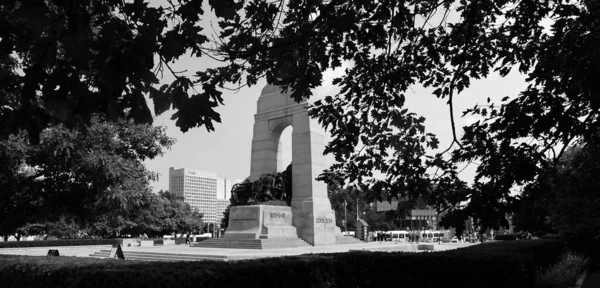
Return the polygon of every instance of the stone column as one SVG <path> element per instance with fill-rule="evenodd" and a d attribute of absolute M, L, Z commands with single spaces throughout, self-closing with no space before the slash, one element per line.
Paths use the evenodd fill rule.
<path fill-rule="evenodd" d="M 281 160 L 279 156 L 279 137 L 274 138 L 269 128 L 269 120 L 264 120 L 266 121 L 255 122 L 253 135 L 251 157 L 251 173 L 250 177 L 252 181 L 256 180 L 263 174 L 277 172 L 281 165 Z"/>
<path fill-rule="evenodd" d="M 315 180 L 326 168 L 325 158 L 323 154 L 325 142 L 325 133 L 316 120 L 309 118 L 306 110 L 295 113 L 293 117 L 292 150 L 292 187 L 293 195 L 292 202 L 293 224 L 296 228 L 300 237 L 314 246 L 329 245 L 335 244 L 335 216 L 328 198 L 326 183 Z"/>

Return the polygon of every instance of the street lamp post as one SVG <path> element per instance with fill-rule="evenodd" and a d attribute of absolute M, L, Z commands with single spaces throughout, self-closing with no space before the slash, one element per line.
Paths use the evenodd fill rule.
<path fill-rule="evenodd" d="M 356 203 L 356 211 L 357 219 L 356 218 L 357 222 L 360 218 L 359 217 L 359 207 L 358 202 L 358 198 L 357 196 Z"/>
<path fill-rule="evenodd" d="M 348 235 L 347 230 L 347 211 L 346 213 L 347 207 L 347 202 L 345 198 L 344 201 L 344 229 L 346 237 Z"/>

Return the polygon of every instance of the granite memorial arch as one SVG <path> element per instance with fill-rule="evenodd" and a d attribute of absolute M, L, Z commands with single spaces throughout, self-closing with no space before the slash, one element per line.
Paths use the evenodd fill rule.
<path fill-rule="evenodd" d="M 291 207 L 260 205 L 231 208 L 229 227 L 224 238 L 249 238 L 258 239 L 281 238 L 300 238 L 312 245 L 318 246 L 336 244 L 336 237 L 341 235 L 340 229 L 336 226 L 335 215 L 327 195 L 327 188 L 325 183 L 315 180 L 326 168 L 325 158 L 323 152 L 325 145 L 325 132 L 318 122 L 308 116 L 308 103 L 304 101 L 297 103 L 291 98 L 290 93 L 282 93 L 278 87 L 267 85 L 263 89 L 258 101 L 253 131 L 250 180 L 257 180 L 262 174 L 283 171 L 281 144 L 280 139 L 282 131 L 292 125 L 292 194 Z"/>

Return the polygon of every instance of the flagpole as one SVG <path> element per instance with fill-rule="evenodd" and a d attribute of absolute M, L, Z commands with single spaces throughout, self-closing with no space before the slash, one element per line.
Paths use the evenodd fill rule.
<path fill-rule="evenodd" d="M 345 198 L 344 200 L 344 221 L 345 235 L 347 236 L 348 232 L 347 234 L 347 215 L 346 210 L 347 202 Z"/>

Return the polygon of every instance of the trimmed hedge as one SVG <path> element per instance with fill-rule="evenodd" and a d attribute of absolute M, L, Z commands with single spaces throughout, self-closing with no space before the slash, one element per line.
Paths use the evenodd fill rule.
<path fill-rule="evenodd" d="M 510 240 L 516 240 L 520 238 L 520 234 L 505 234 L 501 235 L 496 235 L 494 239 L 495 240 L 505 240 L 503 241 Z"/>
<path fill-rule="evenodd" d="M 477 287 L 495 288 L 506 287 L 534 287 L 537 268 L 549 265 L 555 259 L 559 259 L 563 249 L 562 242 L 547 240 L 499 242 L 473 246 L 461 249 L 438 252 L 358 252 L 302 255 L 298 256 L 227 262 L 202 261 L 196 262 L 145 262 L 65 257 L 0 256 L 0 277 L 3 287 L 126 287 L 130 288 L 139 287 L 291 287 L 449 287 L 459 283 L 460 288 Z"/>
<path fill-rule="evenodd" d="M 18 241 L 0 242 L 0 248 L 11 248 L 42 247 L 65 246 L 75 246 L 98 245 L 105 245 L 122 244 L 124 239 L 114 238 L 112 239 L 79 239 L 57 240 L 28 241 Z"/>
<path fill-rule="evenodd" d="M 494 242 L 471 246 L 464 249 L 460 249 L 461 253 L 486 254 L 514 254 L 533 262 L 533 265 L 537 268 L 545 268 L 556 262 L 560 261 L 566 247 L 564 242 L 559 240 L 517 240 L 519 241 L 501 242 Z"/>
<path fill-rule="evenodd" d="M 186 238 L 174 238 L 176 246 L 177 245 L 182 244 L 186 244 Z"/>

